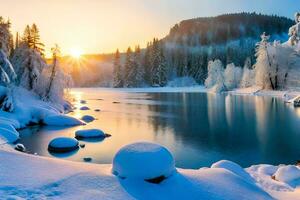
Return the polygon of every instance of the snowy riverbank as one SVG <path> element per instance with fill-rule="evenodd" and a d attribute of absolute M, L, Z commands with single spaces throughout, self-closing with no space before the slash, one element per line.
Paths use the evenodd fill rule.
<path fill-rule="evenodd" d="M 213 165 L 212 168 L 201 168 L 197 170 L 177 169 L 178 172 L 159 184 L 148 183 L 142 180 L 119 179 L 111 173 L 112 165 L 105 165 L 81 163 L 49 158 L 26 154 L 8 150 L 2 147 L 0 150 L 0 176 L 2 181 L 0 183 L 0 199 L 116 199 L 213 199 L 287 199 L 300 199 L 300 180 L 289 183 L 273 180 L 270 175 L 275 173 L 278 167 L 264 165 L 252 166 L 245 171 L 238 166 L 230 163 L 220 162 Z"/>

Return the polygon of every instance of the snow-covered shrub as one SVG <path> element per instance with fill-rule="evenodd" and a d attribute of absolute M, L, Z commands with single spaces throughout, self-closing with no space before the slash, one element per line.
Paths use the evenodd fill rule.
<path fill-rule="evenodd" d="M 145 180 L 153 179 L 161 177 L 166 178 L 173 174 L 176 171 L 173 157 L 169 151 L 164 147 L 158 144 L 151 143 L 147 142 L 139 142 L 124 146 L 117 152 L 113 160 L 113 168 L 112 170 L 114 174 L 121 178 L 133 178 Z"/>
<path fill-rule="evenodd" d="M 224 76 L 224 69 L 221 61 L 219 60 L 215 60 L 213 61 L 209 61 L 208 66 L 208 76 L 206 80 L 205 81 L 205 86 L 210 89 L 214 92 L 220 92 L 226 90 L 224 82 L 225 81 Z"/>
<path fill-rule="evenodd" d="M 244 88 L 249 87 L 254 85 L 255 74 L 254 70 L 250 69 L 251 65 L 251 61 L 250 59 L 246 59 L 243 69 L 243 71 L 242 78 L 240 83 L 240 87 Z"/>
<path fill-rule="evenodd" d="M 225 79 L 225 85 L 227 90 L 230 90 L 238 87 L 240 83 L 242 76 L 242 69 L 240 67 L 236 67 L 233 63 L 231 63 L 227 65 L 224 73 Z"/>

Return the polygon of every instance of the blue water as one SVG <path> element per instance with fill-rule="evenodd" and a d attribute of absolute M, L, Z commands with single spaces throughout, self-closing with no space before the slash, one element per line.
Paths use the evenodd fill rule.
<path fill-rule="evenodd" d="M 21 131 L 21 141 L 31 152 L 46 156 L 55 157 L 82 162 L 83 157 L 91 157 L 95 163 L 111 163 L 114 155 L 121 146 L 137 141 L 151 141 L 159 143 L 167 147 L 172 153 L 176 161 L 176 166 L 183 168 L 197 168 L 210 165 L 218 160 L 225 159 L 231 160 L 245 167 L 255 164 L 263 163 L 274 164 L 293 164 L 300 159 L 300 109 L 286 104 L 280 98 L 252 96 L 237 96 L 226 94 L 186 93 L 130 93 L 114 91 L 88 90 L 80 89 L 73 93 L 75 106 L 83 106 L 78 102 L 82 99 L 87 100 L 86 106 L 90 107 L 91 111 L 81 111 L 77 109 L 72 115 L 79 117 L 86 114 L 92 115 L 98 119 L 84 127 L 61 128 L 53 127 L 35 127 Z M 47 146 L 50 140 L 61 135 L 73 137 L 76 129 L 99 128 L 113 136 L 102 141 L 81 141 L 87 146 L 70 154 L 50 154 L 47 150 Z M 101 112 L 94 112 L 96 108 L 101 108 Z M 112 103 L 116 101 L 120 103 Z"/>

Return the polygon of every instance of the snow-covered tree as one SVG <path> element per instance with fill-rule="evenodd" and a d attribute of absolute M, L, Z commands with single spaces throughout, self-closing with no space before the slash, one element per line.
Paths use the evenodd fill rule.
<path fill-rule="evenodd" d="M 239 87 L 240 81 L 241 83 L 242 73 L 242 69 L 240 67 L 236 67 L 233 63 L 231 63 L 227 65 L 224 73 L 225 79 L 225 85 L 227 90 L 230 90 Z"/>
<path fill-rule="evenodd" d="M 268 40 L 269 37 L 264 34 L 261 36 L 262 40 L 258 43 L 256 51 L 256 57 L 257 57 L 255 65 L 255 81 L 256 85 L 263 87 L 261 88 L 277 90 L 276 89 L 284 88 L 289 72 L 291 63 L 293 63 L 293 55 L 296 53 L 293 47 L 287 45 L 283 45 L 277 41 L 272 42 L 274 43 L 269 43 Z"/>
<path fill-rule="evenodd" d="M 210 89 L 211 89 L 215 92 L 220 92 L 225 90 L 226 88 L 224 82 L 225 82 L 224 73 L 224 69 L 221 61 L 219 60 L 215 60 L 213 61 L 209 61 L 208 64 L 208 76 L 206 80 L 205 81 L 205 86 Z"/>
<path fill-rule="evenodd" d="M 251 69 L 251 59 L 249 58 L 247 58 L 244 65 L 243 69 L 243 73 L 242 78 L 240 83 L 240 87 L 244 88 L 249 87 L 254 85 L 254 83 L 255 75 L 254 70 Z"/>
<path fill-rule="evenodd" d="M 296 24 L 289 28 L 289 30 L 288 35 L 290 36 L 288 42 L 291 46 L 297 45 L 299 41 L 300 33 L 300 13 L 296 12 L 298 13 L 295 13 L 295 20 Z"/>
<path fill-rule="evenodd" d="M 124 68 L 125 72 L 124 81 L 124 87 L 133 87 L 135 80 L 134 82 L 135 77 L 134 76 L 135 73 L 133 69 L 133 56 L 131 48 L 129 47 L 127 50 L 126 55 L 126 59 Z"/>
<path fill-rule="evenodd" d="M 56 45 L 51 49 L 52 53 L 52 64 L 46 67 L 43 71 L 41 75 L 38 80 L 39 86 L 36 90 L 36 92 L 40 95 L 43 100 L 52 102 L 58 104 L 63 104 L 64 100 L 64 89 L 68 87 L 69 87 L 72 82 L 70 76 L 67 76 L 62 70 L 59 63 L 60 48 Z"/>
<path fill-rule="evenodd" d="M 15 50 L 14 54 L 11 60 L 13 65 L 15 68 L 18 77 L 17 84 L 29 90 L 33 90 L 37 85 L 37 81 L 43 69 L 47 66 L 45 61 L 41 55 L 40 53 L 35 50 L 28 47 L 26 43 L 21 43 L 19 47 Z"/>
<path fill-rule="evenodd" d="M 162 47 L 160 47 L 158 56 L 159 60 L 158 65 L 156 69 L 157 71 L 155 75 L 154 73 L 154 85 L 158 85 L 162 87 L 166 85 L 167 83 L 167 72 L 168 72 L 165 58 Z"/>
<path fill-rule="evenodd" d="M 120 54 L 118 48 L 115 54 L 114 62 L 113 77 L 114 75 L 113 86 L 114 87 L 116 88 L 123 87 L 123 81 L 122 72 L 122 68 L 120 60 Z"/>
<path fill-rule="evenodd" d="M 12 82 L 16 79 L 16 75 L 14 69 L 11 64 L 8 58 L 9 55 L 12 50 L 11 42 L 12 40 L 12 35 L 10 32 L 10 23 L 9 21 L 5 21 L 1 16 L 0 19 L 0 84 L 3 85 L 7 85 L 7 84 Z"/>
<path fill-rule="evenodd" d="M 144 68 L 142 64 L 141 54 L 141 50 L 139 46 L 136 46 L 134 54 L 133 62 L 134 60 L 133 66 L 134 64 L 134 70 L 136 70 L 135 75 L 135 83 L 136 81 L 135 85 L 137 86 L 141 86 L 144 82 L 144 72 L 145 74 Z"/>

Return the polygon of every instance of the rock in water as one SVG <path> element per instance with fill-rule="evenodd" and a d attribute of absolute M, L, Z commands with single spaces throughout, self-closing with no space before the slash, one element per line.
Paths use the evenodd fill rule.
<path fill-rule="evenodd" d="M 174 159 L 171 153 L 164 147 L 158 144 L 146 142 L 139 142 L 124 146 L 117 152 L 113 160 L 113 174 L 121 178 L 129 178 L 142 179 L 152 183 L 158 183 L 167 178 L 176 172 Z"/>
<path fill-rule="evenodd" d="M 79 148 L 79 143 L 76 139 L 72 138 L 64 137 L 60 137 L 52 140 L 51 141 L 48 146 L 48 150 L 51 152 L 62 153 L 69 152 L 75 150 Z"/>
<path fill-rule="evenodd" d="M 101 138 L 108 137 L 109 135 L 104 133 L 102 130 L 96 129 L 88 129 L 84 130 L 79 130 L 75 132 L 75 138 L 79 139 L 90 138 Z"/>
<path fill-rule="evenodd" d="M 80 147 L 83 148 L 85 147 L 85 144 L 80 144 Z"/>
<path fill-rule="evenodd" d="M 82 159 L 86 162 L 91 162 L 92 160 L 92 158 L 90 157 L 85 157 Z"/>
<path fill-rule="evenodd" d="M 23 144 L 19 143 L 15 145 L 15 150 L 22 152 L 25 152 L 26 150 L 25 146 Z"/>
<path fill-rule="evenodd" d="M 89 123 L 87 122 L 91 122 L 95 120 L 96 119 L 92 116 L 88 115 L 83 115 L 85 116 L 82 116 L 81 120 L 84 120 L 82 121 Z"/>
<path fill-rule="evenodd" d="M 81 110 L 90 110 L 90 108 L 86 106 L 84 106 L 79 109 Z"/>
<path fill-rule="evenodd" d="M 87 103 L 86 100 L 81 100 L 80 103 L 82 104 L 86 104 Z"/>

